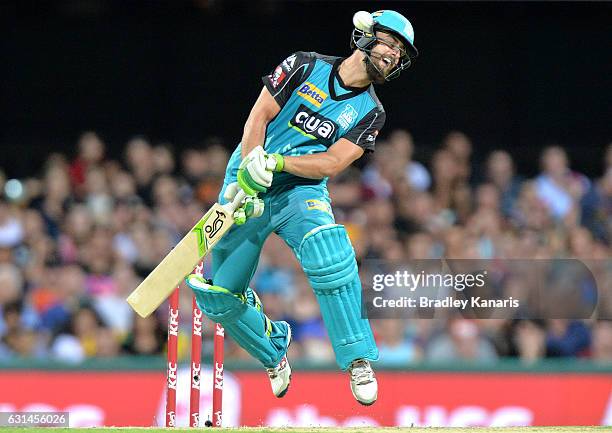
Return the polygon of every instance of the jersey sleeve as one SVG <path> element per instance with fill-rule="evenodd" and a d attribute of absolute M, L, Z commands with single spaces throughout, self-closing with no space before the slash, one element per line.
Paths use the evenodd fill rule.
<path fill-rule="evenodd" d="M 384 125 L 386 117 L 386 115 L 384 111 L 378 107 L 375 107 L 354 126 L 343 138 L 344 138 L 363 148 L 367 152 L 372 152 L 374 151 L 376 139 L 378 134 Z"/>
<path fill-rule="evenodd" d="M 280 64 L 268 75 L 262 77 L 262 82 L 275 99 L 281 108 L 285 105 L 292 93 L 305 79 L 310 65 L 314 60 L 313 56 L 305 52 L 296 52 L 288 57 Z"/>

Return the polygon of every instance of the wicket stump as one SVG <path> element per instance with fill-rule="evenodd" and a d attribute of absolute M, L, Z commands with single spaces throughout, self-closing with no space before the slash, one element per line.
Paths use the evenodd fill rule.
<path fill-rule="evenodd" d="M 179 288 L 177 287 L 169 299 L 168 330 L 167 377 L 166 422 L 166 427 L 176 427 L 176 411 L 178 364 L 179 300 Z M 192 301 L 191 369 L 190 405 L 189 410 L 189 427 L 200 427 L 200 408 L 201 362 L 202 334 L 202 311 L 198 308 L 194 295 Z M 212 422 L 209 418 L 205 423 L 206 426 L 221 427 L 222 423 L 223 362 L 224 328 L 219 324 L 215 324 L 213 366 L 213 389 Z"/>

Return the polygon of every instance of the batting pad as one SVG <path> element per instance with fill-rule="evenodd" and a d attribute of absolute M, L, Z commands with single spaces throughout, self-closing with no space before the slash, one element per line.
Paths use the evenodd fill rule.
<path fill-rule="evenodd" d="M 354 252 L 345 229 L 342 225 L 331 224 L 319 227 L 306 235 L 300 244 L 298 256 L 305 273 L 309 280 L 320 305 L 321 313 L 336 355 L 336 363 L 345 371 L 353 360 L 362 358 L 374 361 L 378 359 L 378 352 L 368 320 L 361 317 L 361 287 Z"/>
<path fill-rule="evenodd" d="M 236 295 L 224 288 L 217 286 L 199 287 L 188 284 L 194 292 L 198 306 L 207 317 L 223 326 L 227 334 L 252 356 L 257 359 L 267 368 L 272 368 L 277 366 L 287 350 L 287 339 L 288 331 L 287 324 L 281 321 L 273 322 L 265 316 L 260 300 L 252 289 L 248 288 L 243 295 Z"/>

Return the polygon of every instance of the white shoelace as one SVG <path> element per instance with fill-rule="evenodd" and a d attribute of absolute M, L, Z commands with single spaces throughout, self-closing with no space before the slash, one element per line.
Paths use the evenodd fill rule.
<path fill-rule="evenodd" d="M 285 358 L 283 358 L 279 364 L 279 365 L 273 368 L 268 368 L 267 371 L 270 379 L 274 379 L 278 376 L 279 372 L 285 368 L 287 362 Z"/>
<path fill-rule="evenodd" d="M 355 384 L 360 385 L 366 384 L 372 382 L 374 379 L 374 373 L 370 366 L 369 362 L 365 360 L 360 360 L 353 363 L 351 367 L 351 376 Z"/>

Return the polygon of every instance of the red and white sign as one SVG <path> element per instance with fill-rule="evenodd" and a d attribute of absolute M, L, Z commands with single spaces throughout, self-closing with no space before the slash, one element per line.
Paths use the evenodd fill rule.
<path fill-rule="evenodd" d="M 355 402 L 351 394 L 347 374 L 331 372 L 294 372 L 290 390 L 282 400 L 272 395 L 267 377 L 264 370 L 257 372 L 224 373 L 223 426 L 247 425 L 290 426 L 412 426 L 510 426 L 533 425 L 612 425 L 612 375 L 568 373 L 447 373 L 379 372 L 379 400 L 374 406 L 364 407 Z M 118 426 L 141 426 L 164 425 L 165 372 L 106 372 L 0 371 L 0 411 L 58 410 L 70 412 L 70 424 L 75 427 L 113 425 Z M 181 368 L 178 373 L 176 422 L 178 426 L 188 426 L 188 405 L 191 380 L 189 368 Z M 213 369 L 202 368 L 201 422 L 209 419 L 212 403 Z"/>

